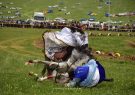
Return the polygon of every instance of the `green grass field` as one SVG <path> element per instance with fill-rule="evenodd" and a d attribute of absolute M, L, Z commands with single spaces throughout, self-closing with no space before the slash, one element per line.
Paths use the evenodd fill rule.
<path fill-rule="evenodd" d="M 93 17 L 95 17 L 97 21 L 108 21 L 108 19 L 109 18 L 105 17 L 105 13 L 108 12 L 109 8 L 105 3 L 106 0 L 85 0 L 85 3 L 84 0 L 0 0 L 0 1 L 4 3 L 5 6 L 9 6 L 8 7 L 7 9 L 2 8 L 0 11 L 4 12 L 3 16 L 4 15 L 13 15 L 15 11 L 16 10 L 10 10 L 11 7 L 19 7 L 23 9 L 21 11 L 20 9 L 21 15 L 21 17 L 16 19 L 28 19 L 32 18 L 33 15 L 35 11 L 44 12 L 48 10 L 48 6 L 60 5 L 59 6 L 60 10 L 61 9 L 65 7 L 66 7 L 67 12 L 71 12 L 71 14 L 69 15 L 65 15 L 65 12 L 62 12 L 58 11 L 58 8 L 53 8 L 54 13 L 47 14 L 45 15 L 47 19 L 53 19 L 57 17 L 62 17 L 66 19 L 71 19 L 80 20 L 81 18 L 85 18 L 89 19 L 90 17 L 88 15 L 89 12 L 93 12 L 97 14 L 97 15 Z M 134 7 L 135 1 L 135 0 L 109 0 L 112 2 L 111 7 L 110 13 L 113 14 L 121 13 L 126 12 L 134 12 L 135 6 Z M 134 21 L 135 17 L 135 16 L 129 16 L 131 17 L 125 16 L 127 17 L 117 17 L 111 18 L 111 20 L 116 21 L 124 21 L 124 23 L 126 23 Z M 15 4 L 5 4 L 8 2 L 12 2 Z M 100 4 L 102 7 L 100 10 L 98 7 Z M 9 11 L 13 12 L 10 14 L 6 13 Z M 99 1 L 103 1 L 103 2 L 99 2 Z M 78 4 L 79 3 L 81 4 Z"/>
<path fill-rule="evenodd" d="M 105 56 L 95 55 L 95 56 L 102 64 L 105 68 L 107 73 L 106 73 L 108 77 L 114 78 L 114 82 L 112 82 L 108 83 L 104 82 L 93 88 L 66 88 L 61 85 L 55 83 L 50 80 L 47 80 L 41 83 L 42 82 L 36 82 L 33 77 L 28 76 L 28 72 L 32 71 L 39 74 L 43 67 L 43 65 L 37 65 L 25 66 L 24 63 L 30 59 L 44 59 L 43 53 L 42 52 L 42 48 L 37 48 L 34 43 L 38 40 L 42 40 L 42 33 L 46 30 L 44 29 L 33 29 L 11 28 L 1 28 L 0 31 L 0 95 L 135 95 L 135 64 L 135 60 L 123 58 L 123 56 L 134 56 L 135 54 L 135 47 L 129 45 L 129 42 L 135 43 L 135 36 L 131 37 L 127 36 L 127 32 L 121 34 L 124 36 L 117 37 L 119 36 L 109 36 L 111 37 L 105 36 L 90 36 L 89 39 L 89 46 L 93 48 L 93 50 L 101 50 L 105 52 L 111 52 L 109 51 L 118 52 L 122 55 L 121 56 L 120 58 L 116 58 L 109 56 Z M 95 31 L 97 32 L 92 32 L 98 34 L 99 32 Z M 107 34 L 107 32 L 103 32 L 101 33 Z M 117 35 L 117 31 L 116 33 L 112 34 Z M 135 35 L 135 32 L 131 34 Z M 54 31 L 56 30 L 51 30 Z"/>

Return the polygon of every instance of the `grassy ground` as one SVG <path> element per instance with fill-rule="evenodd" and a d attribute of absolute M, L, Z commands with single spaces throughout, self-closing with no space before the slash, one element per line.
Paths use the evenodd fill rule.
<path fill-rule="evenodd" d="M 5 6 L 9 6 L 8 7 L 7 9 L 2 8 L 0 11 L 4 12 L 3 16 L 4 15 L 13 15 L 15 12 L 15 10 L 10 10 L 10 7 L 21 7 L 22 9 L 21 11 L 20 9 L 21 15 L 20 19 L 28 19 L 32 18 L 33 15 L 35 11 L 44 12 L 48 10 L 48 6 L 50 6 L 59 5 L 59 8 L 57 8 L 53 8 L 53 13 L 47 14 L 45 15 L 47 19 L 53 19 L 57 17 L 62 17 L 68 19 L 73 19 L 80 20 L 81 18 L 85 18 L 89 19 L 90 17 L 88 15 L 89 12 L 93 12 L 97 14 L 96 16 L 91 16 L 94 17 L 95 17 L 97 21 L 108 21 L 108 19 L 109 18 L 105 17 L 105 13 L 107 13 L 109 9 L 108 9 L 109 7 L 104 3 L 108 0 L 85 0 L 85 3 L 84 0 L 1 0 L 1 2 L 3 2 Z M 111 7 L 110 13 L 113 14 L 127 12 L 134 12 L 135 6 L 134 7 L 135 1 L 135 0 L 109 0 L 112 2 Z M 117 17 L 111 18 L 112 20 L 117 21 L 121 20 L 125 22 L 124 23 L 130 22 L 132 19 L 132 22 L 135 18 L 134 16 L 128 17 L 129 16 L 125 17 Z M 61 12 L 57 10 L 60 8 L 62 10 L 65 6 L 67 11 Z M 65 15 L 66 12 L 71 12 L 71 14 L 69 15 Z M 7 4 L 7 2 L 12 2 L 15 4 Z M 100 5 L 103 7 L 100 9 L 98 9 L 99 4 Z M 9 11 L 13 12 L 10 14 L 6 13 Z M 99 1 L 103 1 L 103 2 L 99 2 Z M 81 4 L 78 4 L 79 3 Z"/>
<path fill-rule="evenodd" d="M 0 95 L 70 95 L 122 95 L 135 95 L 135 72 L 135 61 L 131 59 L 117 58 L 105 56 L 101 56 L 97 55 L 97 58 L 102 64 L 105 68 L 107 72 L 107 76 L 110 77 L 114 78 L 114 82 L 106 83 L 107 82 L 102 83 L 97 86 L 93 88 L 66 88 L 61 85 L 55 83 L 50 80 L 45 81 L 41 83 L 40 82 L 36 82 L 33 77 L 28 76 L 28 71 L 33 71 L 37 73 L 41 73 L 40 72 L 43 67 L 44 66 L 40 65 L 25 66 L 24 63 L 30 59 L 44 59 L 43 53 L 42 52 L 42 48 L 37 48 L 34 44 L 35 40 L 40 40 L 42 33 L 46 30 L 42 29 L 32 29 L 10 28 L 1 28 L 0 31 Z M 111 52 L 109 51 L 118 52 L 123 56 L 134 56 L 135 52 L 135 47 L 131 47 L 128 43 L 131 42 L 135 42 L 135 37 L 131 37 L 127 36 L 127 33 L 121 33 L 126 36 L 109 36 L 111 37 L 105 36 L 90 36 L 89 39 L 89 46 L 90 46 L 95 50 L 101 50 L 105 52 Z M 97 34 L 100 32 L 92 32 Z M 107 34 L 107 32 L 103 32 L 101 33 Z M 117 35 L 117 32 L 112 34 Z"/>

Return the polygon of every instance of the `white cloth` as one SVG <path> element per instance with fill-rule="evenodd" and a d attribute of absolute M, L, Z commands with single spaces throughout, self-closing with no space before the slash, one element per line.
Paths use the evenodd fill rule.
<path fill-rule="evenodd" d="M 59 33 L 59 31 L 54 32 L 44 33 L 46 34 L 44 35 L 56 44 L 60 46 L 67 46 L 65 43 L 58 39 L 55 35 L 55 33 Z"/>
<path fill-rule="evenodd" d="M 56 51 L 60 50 L 61 47 L 70 46 L 74 47 L 81 46 L 85 44 L 88 44 L 88 37 L 87 33 L 82 34 L 78 32 L 72 33 L 71 30 L 72 29 L 70 29 L 66 27 L 64 28 L 59 32 L 60 31 L 52 32 L 48 32 L 43 35 L 43 36 L 45 40 L 45 54 L 46 54 L 48 58 L 53 59 L 54 59 L 54 55 Z"/>
<path fill-rule="evenodd" d="M 57 38 L 58 39 L 62 41 L 68 45 L 70 46 L 74 46 L 72 47 L 76 46 L 76 40 L 73 34 L 69 28 L 66 27 L 62 29 L 61 32 L 56 32 L 55 34 Z"/>
<path fill-rule="evenodd" d="M 87 44 L 88 44 L 88 35 L 86 31 L 84 34 L 82 34 L 79 32 L 75 32 L 74 35 L 75 38 L 77 43 L 77 46 L 81 46 Z"/>
<path fill-rule="evenodd" d="M 91 87 L 96 85 L 96 83 L 97 85 L 100 79 L 99 71 L 97 67 L 94 75 L 92 79 L 93 79 L 93 82 L 91 83 Z"/>
<path fill-rule="evenodd" d="M 99 66 L 95 63 L 97 62 L 93 59 L 92 59 L 87 63 L 84 65 L 89 66 L 89 72 L 86 79 L 80 83 L 80 86 L 91 87 L 96 85 L 97 84 L 98 84 L 100 77 L 99 71 L 97 66 Z"/>
<path fill-rule="evenodd" d="M 77 32 L 73 33 L 70 31 L 72 30 L 66 27 L 62 29 L 61 32 L 57 32 L 55 33 L 57 38 L 58 39 L 62 41 L 68 45 L 71 46 L 75 47 L 76 46 L 81 46 L 85 44 L 88 44 L 88 35 L 86 31 L 84 34 L 80 34 L 82 33 L 75 31 Z"/>
<path fill-rule="evenodd" d="M 56 38 L 55 33 L 56 32 L 46 32 L 43 36 L 43 37 L 45 41 L 44 40 L 45 44 L 44 42 L 45 46 L 45 55 L 50 59 L 54 60 L 54 56 L 55 52 L 59 52 L 60 49 L 61 51 L 61 47 L 64 47 L 68 45 L 66 44 L 60 40 Z"/>

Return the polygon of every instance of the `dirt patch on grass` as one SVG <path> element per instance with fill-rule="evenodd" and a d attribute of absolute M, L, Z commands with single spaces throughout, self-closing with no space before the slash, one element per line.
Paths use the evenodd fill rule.
<path fill-rule="evenodd" d="M 99 54 L 98 54 L 94 51 L 92 54 L 95 56 L 93 57 L 99 56 L 104 58 L 108 58 L 115 59 L 124 60 L 135 61 L 135 56 L 133 55 L 127 55 L 115 56 L 116 55 L 112 52 L 107 52 Z"/>
<path fill-rule="evenodd" d="M 135 56 L 131 55 L 125 56 L 127 55 L 122 55 L 119 57 L 114 56 L 113 52 L 105 52 L 101 54 L 97 54 L 94 49 L 92 54 L 96 57 L 96 56 L 100 56 L 106 58 L 116 58 L 122 60 L 126 60 L 135 61 Z M 33 45 L 38 48 L 44 48 L 44 43 L 42 39 L 36 39 L 38 40 L 34 40 Z M 135 42 L 130 42 L 128 43 L 131 47 L 135 48 Z"/>
<path fill-rule="evenodd" d="M 44 48 L 44 43 L 42 39 L 36 39 L 38 40 L 34 40 L 33 45 L 38 48 Z"/>
<path fill-rule="evenodd" d="M 135 42 L 133 41 L 128 41 L 128 46 L 133 47 L 131 48 L 135 48 Z"/>
<path fill-rule="evenodd" d="M 123 58 L 127 60 L 130 60 L 135 61 L 135 56 L 124 56 Z"/>

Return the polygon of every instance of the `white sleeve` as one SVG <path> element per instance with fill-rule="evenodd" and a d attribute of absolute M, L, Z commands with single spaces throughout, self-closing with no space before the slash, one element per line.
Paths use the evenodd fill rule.
<path fill-rule="evenodd" d="M 88 34 L 86 32 L 83 34 L 78 33 L 80 32 L 76 32 L 75 31 L 74 36 L 77 42 L 77 45 L 80 46 L 87 44 L 88 44 Z"/>
<path fill-rule="evenodd" d="M 84 35 L 85 37 L 84 36 L 85 40 L 84 38 L 84 44 L 88 44 L 88 33 L 86 31 Z"/>

